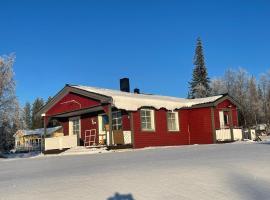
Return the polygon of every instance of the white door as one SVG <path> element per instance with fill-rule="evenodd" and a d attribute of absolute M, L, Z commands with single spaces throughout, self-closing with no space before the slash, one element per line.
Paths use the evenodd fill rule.
<path fill-rule="evenodd" d="M 223 111 L 219 111 L 219 116 L 220 124 L 220 128 L 224 128 L 225 125 L 224 120 L 224 115 Z"/>

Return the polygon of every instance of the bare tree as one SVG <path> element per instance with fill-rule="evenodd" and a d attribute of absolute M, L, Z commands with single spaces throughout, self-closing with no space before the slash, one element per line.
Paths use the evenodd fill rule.
<path fill-rule="evenodd" d="M 237 100 L 241 107 L 239 111 L 239 123 L 244 126 L 248 127 L 253 126 L 259 123 L 268 123 L 269 125 L 270 119 L 270 70 L 267 74 L 263 74 L 260 78 L 259 84 L 254 77 L 249 75 L 247 71 L 241 68 L 237 70 L 228 69 L 222 78 L 217 78 L 211 81 L 211 85 L 212 95 L 224 93 L 224 91 L 229 93 L 233 98 Z"/>
<path fill-rule="evenodd" d="M 13 141 L 14 128 L 13 130 L 15 112 L 16 108 L 15 83 L 14 79 L 13 66 L 15 60 L 15 56 L 16 55 L 12 54 L 8 56 L 1 56 L 0 59 L 0 150 L 7 150 L 11 148 L 14 140 Z"/>
<path fill-rule="evenodd" d="M 226 93 L 229 91 L 226 88 L 224 80 L 221 78 L 216 78 L 212 79 L 212 80 L 210 84 L 211 90 L 211 94 L 213 95 L 217 95 Z"/>

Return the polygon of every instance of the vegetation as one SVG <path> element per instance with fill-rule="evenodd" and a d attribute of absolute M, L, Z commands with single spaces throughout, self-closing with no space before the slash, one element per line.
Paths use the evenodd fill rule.
<path fill-rule="evenodd" d="M 190 87 L 189 89 L 188 98 L 199 98 L 206 97 L 210 95 L 210 84 L 209 86 L 210 80 L 208 76 L 207 69 L 208 68 L 206 68 L 204 56 L 202 42 L 200 38 L 198 38 L 197 41 L 197 43 L 195 51 L 194 62 L 194 66 L 195 66 L 193 70 L 192 79 L 190 83 L 189 82 Z"/>
<path fill-rule="evenodd" d="M 241 126 L 248 127 L 253 126 L 261 123 L 270 124 L 270 71 L 267 73 L 261 75 L 258 80 L 253 76 L 252 76 L 245 70 L 241 68 L 237 70 L 228 69 L 222 77 L 216 78 L 211 81 L 211 94 L 214 95 L 225 93 L 227 93 L 235 99 L 241 105 L 241 109 L 239 111 L 239 122 Z"/>
<path fill-rule="evenodd" d="M 4 151 L 12 148 L 14 144 L 14 140 L 13 135 L 17 128 L 20 127 L 20 116 L 19 105 L 16 98 L 15 93 L 15 83 L 14 79 L 13 66 L 15 60 L 15 56 L 14 54 L 6 56 L 1 56 L 0 59 L 0 151 Z"/>

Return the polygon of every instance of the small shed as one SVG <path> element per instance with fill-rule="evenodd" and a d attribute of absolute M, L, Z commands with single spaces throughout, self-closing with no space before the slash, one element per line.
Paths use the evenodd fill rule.
<path fill-rule="evenodd" d="M 15 140 L 15 149 L 17 152 L 26 151 L 40 151 L 41 145 L 41 137 L 44 133 L 44 128 L 39 128 L 41 129 L 27 130 L 18 130 L 15 134 L 14 136 Z M 56 126 L 58 127 L 47 128 L 47 137 L 57 137 L 63 135 L 63 130 L 62 126 Z"/>

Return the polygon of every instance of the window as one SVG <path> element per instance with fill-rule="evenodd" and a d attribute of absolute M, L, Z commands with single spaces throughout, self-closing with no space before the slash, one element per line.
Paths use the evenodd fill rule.
<path fill-rule="evenodd" d="M 224 124 L 225 126 L 229 126 L 229 112 L 227 111 L 225 111 L 223 112 L 224 116 Z"/>
<path fill-rule="evenodd" d="M 108 130 L 109 123 L 109 119 L 107 115 L 102 115 L 102 131 L 104 131 Z"/>
<path fill-rule="evenodd" d="M 179 131 L 179 123 L 178 116 L 178 112 L 167 112 L 167 123 L 168 131 Z"/>
<path fill-rule="evenodd" d="M 80 133 L 80 118 L 78 117 L 74 117 L 76 118 L 70 118 L 69 121 L 69 134 L 72 135 L 78 135 L 79 137 Z"/>
<path fill-rule="evenodd" d="M 141 126 L 142 130 L 149 131 L 151 131 L 155 130 L 154 117 L 154 110 L 148 109 L 143 109 L 140 111 L 141 121 Z"/>
<path fill-rule="evenodd" d="M 121 111 L 114 111 L 116 112 L 112 112 L 112 129 L 115 130 L 122 130 L 122 118 Z"/>

